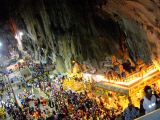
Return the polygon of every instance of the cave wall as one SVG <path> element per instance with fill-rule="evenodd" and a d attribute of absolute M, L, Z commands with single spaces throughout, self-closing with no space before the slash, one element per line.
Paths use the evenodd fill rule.
<path fill-rule="evenodd" d="M 32 56 L 32 60 L 46 62 L 51 62 L 56 65 L 57 71 L 65 71 L 70 70 L 72 65 L 71 62 L 73 60 L 79 61 L 81 63 L 85 62 L 94 66 L 98 66 L 101 61 L 105 60 L 106 56 L 116 55 L 118 57 L 123 57 L 119 55 L 120 50 L 122 54 L 127 54 L 127 57 L 129 57 L 134 61 L 141 59 L 146 63 L 150 63 L 153 58 L 159 57 L 160 53 L 160 31 L 159 27 L 160 15 L 160 5 L 159 0 L 147 0 L 144 2 L 140 0 L 92 0 L 92 2 L 88 0 L 30 0 L 8 0 L 7 7 L 9 12 L 8 19 L 11 19 L 14 24 L 14 28 L 13 37 L 18 31 L 22 31 L 24 34 L 21 41 L 23 46 L 23 50 L 28 52 Z M 128 50 L 124 52 L 122 49 L 121 42 L 124 42 L 127 49 Z M 120 38 L 124 35 L 124 39 Z"/>
<path fill-rule="evenodd" d="M 102 10 L 111 15 L 112 15 L 113 18 L 118 21 L 123 21 L 123 23 L 126 29 L 132 29 L 132 31 L 131 33 L 127 33 L 129 36 L 129 34 L 133 36 L 134 34 L 134 40 L 136 40 L 138 42 L 135 47 L 142 48 L 138 50 L 137 54 L 141 54 L 142 57 L 139 58 L 141 58 L 145 61 L 148 61 L 146 57 L 148 56 L 149 58 L 149 55 L 151 60 L 155 59 L 155 58 L 160 60 L 160 1 L 158 0 L 144 0 L 146 1 L 138 0 L 107 0 L 107 3 L 102 5 Z M 139 26 L 139 30 L 138 31 L 137 27 L 134 26 Z M 135 46 L 134 44 L 130 44 L 130 46 Z M 136 31 L 138 33 L 135 35 Z M 135 43 L 135 42 L 136 41 L 132 42 Z"/>
<path fill-rule="evenodd" d="M 122 27 L 122 29 L 125 31 L 126 35 L 126 43 L 129 49 L 129 53 L 130 57 L 132 57 L 134 61 L 141 60 L 142 60 L 146 63 L 150 63 L 151 61 L 151 52 L 150 48 L 151 49 L 149 45 L 148 38 L 146 33 L 141 26 L 134 21 L 129 20 L 127 19 L 123 19 L 122 23 L 121 21 Z"/>
<path fill-rule="evenodd" d="M 119 29 L 119 25 L 106 15 L 104 19 L 96 13 L 96 3 L 94 7 L 94 5 L 85 1 L 81 0 L 77 2 L 73 0 L 66 1 L 62 0 L 52 0 L 54 1 L 49 0 L 47 1 L 41 0 L 37 3 L 36 1 L 25 1 L 21 2 L 14 12 L 10 15 L 15 22 L 17 27 L 17 31 L 23 31 L 24 35 L 22 41 L 24 51 L 28 51 L 36 61 L 44 61 L 52 60 L 52 63 L 56 64 L 57 71 L 63 71 L 70 70 L 72 65 L 71 66 L 71 61 L 74 60 L 81 62 L 86 61 L 90 64 L 98 66 L 99 62 L 105 59 L 107 55 L 117 54 L 119 47 L 118 43 Z M 116 46 L 113 48 L 112 46 Z"/>

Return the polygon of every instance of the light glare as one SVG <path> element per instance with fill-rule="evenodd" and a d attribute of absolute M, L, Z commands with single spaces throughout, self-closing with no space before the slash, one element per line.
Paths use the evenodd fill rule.
<path fill-rule="evenodd" d="M 20 31 L 19 34 L 21 36 L 23 36 L 23 32 Z"/>
<path fill-rule="evenodd" d="M 0 41 L 0 46 L 1 48 L 2 44 Z"/>

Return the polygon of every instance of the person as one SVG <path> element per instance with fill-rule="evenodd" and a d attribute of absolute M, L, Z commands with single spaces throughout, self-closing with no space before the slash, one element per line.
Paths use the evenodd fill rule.
<path fill-rule="evenodd" d="M 38 106 L 39 108 L 41 103 L 39 97 L 38 99 L 37 97 Z"/>
<path fill-rule="evenodd" d="M 131 102 L 127 105 L 129 106 L 124 110 L 123 115 L 123 119 L 126 120 L 132 120 L 136 118 L 139 114 L 139 113 L 136 109 Z"/>
<path fill-rule="evenodd" d="M 143 116 L 145 113 L 145 109 L 143 107 L 143 103 L 144 99 L 141 99 L 140 102 L 140 108 L 139 113 L 140 111 L 140 116 Z"/>
<path fill-rule="evenodd" d="M 145 114 L 149 113 L 153 111 L 157 108 L 157 103 L 159 100 L 153 93 L 152 95 L 152 90 L 150 86 L 145 86 L 144 90 L 145 94 L 144 98 L 142 99 L 140 105 L 141 103 L 140 107 L 140 111 L 144 109 L 145 113 Z"/>

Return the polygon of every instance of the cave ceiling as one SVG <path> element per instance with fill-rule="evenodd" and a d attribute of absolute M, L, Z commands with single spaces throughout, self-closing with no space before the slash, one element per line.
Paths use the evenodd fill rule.
<path fill-rule="evenodd" d="M 147 63 L 151 63 L 152 59 L 160 57 L 160 0 L 2 0 L 0 11 L 0 40 L 4 45 L 1 53 L 8 55 L 13 54 L 13 50 L 18 53 L 20 58 L 27 53 L 35 60 L 39 61 L 50 62 L 57 64 L 58 68 L 64 71 L 70 69 L 72 60 L 89 63 L 98 66 L 99 62 L 104 61 L 106 57 L 115 55 L 119 58 L 127 57 L 135 61 L 140 59 Z"/>

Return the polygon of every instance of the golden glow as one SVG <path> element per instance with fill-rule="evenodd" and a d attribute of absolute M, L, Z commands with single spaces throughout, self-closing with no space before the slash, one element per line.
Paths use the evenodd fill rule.
<path fill-rule="evenodd" d="M 149 76 L 157 71 L 158 71 L 157 66 L 156 68 L 153 64 L 152 66 L 148 67 L 145 71 L 139 72 L 132 75 L 125 79 L 123 79 L 123 82 L 118 81 L 114 80 L 110 80 L 106 79 L 104 75 L 96 75 L 90 74 L 94 80 L 97 82 L 103 81 L 116 84 L 129 86 L 130 85 L 136 82 L 137 82 L 142 79 L 149 77 Z M 85 75 L 85 74 L 89 75 L 89 73 L 84 73 L 84 77 Z"/>
<path fill-rule="evenodd" d="M 72 69 L 72 73 L 76 73 L 74 74 L 81 72 L 81 66 L 77 63 L 75 61 L 75 63 Z"/>
<path fill-rule="evenodd" d="M 74 59 L 72 62 L 73 63 L 75 63 Z"/>
<path fill-rule="evenodd" d="M 155 66 L 159 71 L 160 69 L 160 62 L 157 60 L 153 60 L 153 62 Z"/>
<path fill-rule="evenodd" d="M 95 83 L 95 89 L 96 90 L 92 91 L 94 96 L 92 96 L 92 93 L 87 95 L 91 98 L 94 97 L 98 103 L 102 100 L 104 104 L 108 108 L 116 107 L 116 105 L 113 101 L 117 100 L 116 99 L 117 96 L 119 99 L 118 103 L 123 107 L 123 109 L 127 107 L 129 102 L 128 97 L 129 96 L 131 96 L 131 99 L 134 104 L 134 106 L 139 107 L 139 99 L 140 99 L 144 96 L 143 93 L 143 89 L 145 85 L 151 85 L 154 83 L 156 83 L 159 87 L 158 82 L 160 85 L 160 81 L 158 81 L 159 78 L 154 76 L 160 75 L 160 73 L 157 68 L 153 65 L 151 65 L 151 66 L 140 72 L 133 74 L 128 77 L 126 81 L 124 79 L 123 82 L 122 82 L 111 80 L 106 79 L 104 75 L 100 74 L 99 75 L 87 73 L 83 73 L 83 77 L 85 81 L 91 81 L 92 79 L 96 81 L 98 83 Z M 64 81 L 64 89 L 69 89 L 69 88 L 75 91 L 79 92 L 83 90 L 91 90 L 91 84 L 86 84 L 82 82 L 78 82 L 74 80 L 74 76 L 76 75 L 77 77 L 81 74 L 77 73 L 71 73 L 68 75 L 72 78 L 69 80 Z M 121 94 L 116 94 L 114 96 L 112 92 L 112 97 L 110 96 L 108 96 L 108 90 L 110 91 L 114 91 Z M 99 95 L 101 95 L 101 98 L 99 98 Z M 73 78 L 71 77 L 72 75 L 73 77 Z M 122 95 L 123 92 L 123 97 Z M 105 91 L 106 89 L 106 93 Z"/>

